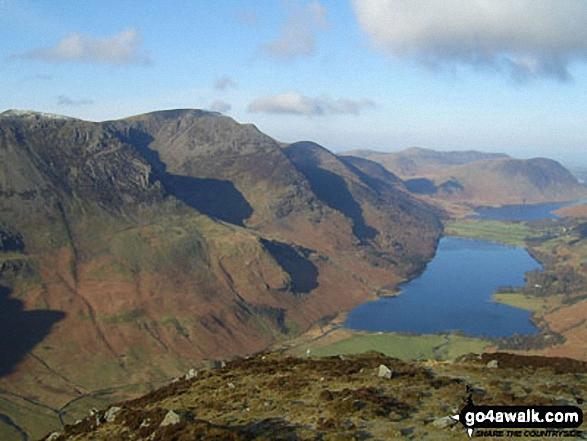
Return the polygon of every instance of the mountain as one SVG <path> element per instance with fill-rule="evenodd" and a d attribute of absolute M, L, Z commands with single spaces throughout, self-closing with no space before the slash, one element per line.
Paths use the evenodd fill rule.
<path fill-rule="evenodd" d="M 399 178 L 373 162 L 350 158 L 338 157 L 319 145 L 311 142 L 299 142 L 287 146 L 284 150 L 286 155 L 309 182 L 311 188 L 318 198 L 331 208 L 343 214 L 353 221 L 352 226 L 353 235 L 359 239 L 369 253 L 369 246 L 377 248 L 376 257 L 371 253 L 370 259 L 378 265 L 385 265 L 380 260 L 386 260 L 395 267 L 401 267 L 403 262 L 411 261 L 413 265 L 405 275 L 413 274 L 422 269 L 424 262 L 418 258 L 429 254 L 428 244 L 434 241 L 436 229 L 431 229 L 427 226 L 434 221 L 430 216 L 429 206 L 414 199 L 405 188 Z"/>
<path fill-rule="evenodd" d="M 444 198 L 469 202 L 478 205 L 527 204 L 576 200 L 587 196 L 587 188 L 580 184 L 572 174 L 556 161 L 544 158 L 535 158 L 524 160 L 508 158 L 492 160 L 484 160 L 455 167 L 434 177 L 435 185 L 439 188 L 438 195 Z"/>
<path fill-rule="evenodd" d="M 396 153 L 379 153 L 368 151 L 360 151 L 343 153 L 347 157 L 355 156 L 363 157 L 381 164 L 404 180 L 407 188 L 414 193 L 428 196 L 435 199 L 478 205 L 527 204 L 576 200 L 587 196 L 587 189 L 566 169 L 556 161 L 544 158 L 534 158 L 525 160 L 512 158 L 505 155 L 470 151 L 462 152 L 437 152 L 425 149 L 414 148 Z"/>
<path fill-rule="evenodd" d="M 0 114 L 0 339 L 5 343 L 0 369 L 0 429 L 38 436 L 62 422 L 72 422 L 90 408 L 144 392 L 206 360 L 253 353 L 292 336 L 393 288 L 423 268 L 434 252 L 442 229 L 438 210 L 412 196 L 397 177 L 370 161 L 337 157 L 314 143 L 280 144 L 251 125 L 241 124 L 221 114 L 188 109 L 156 112 L 115 121 L 97 123 L 33 112 L 10 111 Z"/>

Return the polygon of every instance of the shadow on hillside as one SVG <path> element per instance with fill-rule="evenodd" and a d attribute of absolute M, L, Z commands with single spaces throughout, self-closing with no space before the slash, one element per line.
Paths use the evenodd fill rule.
<path fill-rule="evenodd" d="M 340 212 L 348 218 L 352 220 L 353 225 L 352 229 L 355 236 L 362 241 L 372 239 L 378 234 L 377 230 L 365 224 L 362 208 L 356 201 L 351 193 L 345 180 L 337 174 L 313 165 L 306 165 L 298 167 L 308 180 L 312 189 L 316 196 L 330 207 Z"/>
<path fill-rule="evenodd" d="M 148 147 L 155 138 L 140 130 L 130 128 L 127 141 L 135 146 L 152 167 L 152 180 L 161 182 L 167 192 L 181 201 L 200 212 L 214 218 L 240 226 L 244 226 L 244 221 L 253 214 L 253 209 L 241 192 L 230 181 L 214 179 L 206 179 L 172 174 L 167 171 L 167 166 L 160 158 L 158 152 Z"/>
<path fill-rule="evenodd" d="M 23 311 L 23 302 L 9 297 L 11 293 L 11 289 L 0 285 L 0 377 L 10 374 L 23 357 L 49 334 L 53 325 L 64 318 L 66 314 L 60 311 L 52 310 L 41 310 Z"/>
<path fill-rule="evenodd" d="M 290 289 L 295 294 L 307 293 L 318 287 L 318 270 L 315 264 L 307 258 L 312 251 L 305 249 L 297 250 L 293 247 L 287 244 L 276 241 L 270 241 L 261 237 L 260 242 L 263 246 L 277 262 L 285 272 L 289 274 L 291 282 Z"/>
<path fill-rule="evenodd" d="M 411 193 L 427 195 L 432 195 L 437 193 L 438 189 L 432 180 L 424 178 L 415 178 L 404 181 L 405 186 Z"/>
<path fill-rule="evenodd" d="M 213 179 L 203 179 L 177 175 L 167 174 L 161 181 L 168 192 L 186 204 L 211 217 L 219 219 L 240 226 L 244 226 L 244 220 L 251 216 L 253 210 L 241 193 L 237 190 L 232 182 Z"/>
<path fill-rule="evenodd" d="M 363 183 L 380 194 L 383 189 L 389 188 L 394 184 L 400 184 L 402 181 L 394 174 L 389 171 L 379 164 L 363 158 L 352 156 L 338 156 L 338 159 L 342 162 L 356 174 Z"/>

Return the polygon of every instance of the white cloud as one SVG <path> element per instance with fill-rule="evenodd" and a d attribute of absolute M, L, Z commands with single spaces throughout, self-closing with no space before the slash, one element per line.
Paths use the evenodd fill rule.
<path fill-rule="evenodd" d="M 354 8 L 360 26 L 370 37 L 374 48 L 398 59 L 414 59 L 430 67 L 437 67 L 461 65 L 486 68 L 507 72 L 517 79 L 548 77 L 564 81 L 570 79 L 569 66 L 574 62 L 587 60 L 587 3 L 583 0 L 567 0 L 563 1 L 539 0 L 353 0 Z"/>
<path fill-rule="evenodd" d="M 288 92 L 277 95 L 270 95 L 256 99 L 248 107 L 248 112 L 259 112 L 275 114 L 288 114 L 309 116 L 313 116 L 333 114 L 357 114 L 363 109 L 377 107 L 373 100 L 364 98 L 360 100 L 340 99 L 335 100 L 327 96 L 315 98 L 305 96 L 297 92 Z"/>
<path fill-rule="evenodd" d="M 223 77 L 217 80 L 214 86 L 214 89 L 219 90 L 225 90 L 229 88 L 236 88 L 237 86 L 235 82 L 230 78 L 226 76 L 223 76 Z"/>
<path fill-rule="evenodd" d="M 73 33 L 63 38 L 54 46 L 32 51 L 16 56 L 17 58 L 38 59 L 49 62 L 61 62 L 76 61 L 80 62 L 117 65 L 134 64 L 148 65 L 152 62 L 149 55 L 141 52 L 139 48 L 142 42 L 139 32 L 135 29 L 129 28 L 117 34 L 95 38 L 81 33 Z"/>
<path fill-rule="evenodd" d="M 291 4 L 290 8 L 289 15 L 285 22 L 281 25 L 279 35 L 276 39 L 268 44 L 261 46 L 261 49 L 268 54 L 281 58 L 294 58 L 300 56 L 306 56 L 314 53 L 316 47 L 315 34 L 318 30 L 326 28 L 330 26 L 330 22 L 326 19 L 326 10 L 319 2 L 313 2 L 302 5 L 296 2 Z"/>
<path fill-rule="evenodd" d="M 57 105 L 62 106 L 76 106 L 93 104 L 93 101 L 85 99 L 81 99 L 77 100 L 71 98 L 66 95 L 62 95 L 64 94 L 58 96 L 58 100 Z"/>
<path fill-rule="evenodd" d="M 220 100 L 216 100 L 211 104 L 210 109 L 210 110 L 223 113 L 230 111 L 232 107 L 230 104 L 224 101 Z"/>

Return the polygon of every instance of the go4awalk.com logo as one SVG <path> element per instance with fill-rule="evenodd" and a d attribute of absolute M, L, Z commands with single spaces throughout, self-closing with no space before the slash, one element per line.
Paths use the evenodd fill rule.
<path fill-rule="evenodd" d="M 469 438 L 486 436 L 510 438 L 523 437 L 545 438 L 549 437 L 566 438 L 576 438 L 582 436 L 582 431 L 577 429 L 583 424 L 583 412 L 579 407 L 571 406 L 478 406 L 473 403 L 471 390 L 469 395 L 466 406 L 457 414 L 450 417 L 461 423 L 467 431 Z"/>

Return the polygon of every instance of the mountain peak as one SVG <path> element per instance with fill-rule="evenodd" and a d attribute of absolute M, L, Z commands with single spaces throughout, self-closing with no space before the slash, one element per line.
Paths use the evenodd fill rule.
<path fill-rule="evenodd" d="M 175 120 L 189 116 L 193 116 L 197 117 L 202 116 L 224 116 L 219 112 L 211 111 L 199 109 L 184 108 L 182 109 L 173 109 L 159 110 L 145 113 L 129 117 L 130 118 L 124 118 L 124 120 L 135 120 L 145 118 L 154 118 L 162 120 Z"/>
<path fill-rule="evenodd" d="M 62 115 L 31 110 L 14 109 L 10 109 L 6 111 L 1 113 L 0 112 L 0 117 L 11 118 L 21 118 L 36 119 L 38 120 L 43 118 L 46 119 L 69 120 L 74 120 L 77 118 L 74 118 Z"/>

